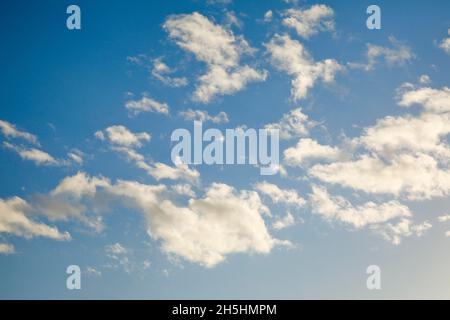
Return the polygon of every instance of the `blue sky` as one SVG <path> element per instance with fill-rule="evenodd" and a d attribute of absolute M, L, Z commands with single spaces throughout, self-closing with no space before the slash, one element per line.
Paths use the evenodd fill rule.
<path fill-rule="evenodd" d="M 0 298 L 195 298 L 450 298 L 450 196 L 450 150 L 447 127 L 450 121 L 449 57 L 450 4 L 446 1 L 380 1 L 382 29 L 370 31 L 366 26 L 368 1 L 188 1 L 76 1 L 81 10 L 81 30 L 66 29 L 66 1 L 17 1 L 0 4 L 0 31 L 4 44 L 1 54 L 0 143 Z M 205 128 L 280 128 L 281 172 L 273 176 L 261 176 L 258 168 L 248 165 L 176 166 L 171 160 L 171 132 L 179 127 L 192 131 L 193 120 L 203 116 Z M 76 263 L 82 270 L 82 290 L 66 290 L 66 267 Z M 382 269 L 382 291 L 366 289 L 367 266 L 376 264 Z M 225 72 L 220 78 L 212 70 Z"/>

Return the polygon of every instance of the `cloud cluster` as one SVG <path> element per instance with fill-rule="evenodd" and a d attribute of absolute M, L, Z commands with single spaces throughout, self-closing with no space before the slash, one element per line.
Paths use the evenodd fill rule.
<path fill-rule="evenodd" d="M 207 67 L 207 72 L 199 77 L 198 84 L 193 95 L 193 100 L 202 103 L 208 103 L 215 97 L 219 95 L 228 95 L 239 91 L 246 87 L 249 83 L 257 81 L 265 81 L 267 74 L 265 71 L 259 71 L 247 65 L 240 65 L 240 59 L 242 54 L 248 54 L 254 51 L 243 38 L 235 36 L 232 31 L 214 23 L 204 16 L 196 12 L 189 14 L 185 14 L 170 16 L 166 21 L 163 26 L 173 41 L 184 50 L 194 54 L 197 60 L 205 63 Z"/>
<path fill-rule="evenodd" d="M 154 77 L 163 83 L 171 87 L 184 87 L 189 83 L 185 77 L 172 77 L 169 75 L 175 72 L 175 71 L 162 61 L 162 58 L 158 58 L 153 60 L 153 65 L 151 73 Z"/>
<path fill-rule="evenodd" d="M 159 114 L 169 115 L 169 107 L 166 103 L 162 103 L 155 100 L 145 95 L 144 94 L 140 100 L 128 100 L 125 104 L 126 109 L 130 110 L 134 115 L 138 115 L 139 113 L 146 112 L 161 113 Z"/>
<path fill-rule="evenodd" d="M 142 147 L 144 142 L 150 141 L 151 135 L 145 132 L 137 133 L 133 133 L 127 128 L 121 125 L 116 125 L 107 128 L 104 130 L 95 132 L 95 136 L 99 139 L 108 143 L 111 150 L 124 156 L 129 161 L 133 163 L 139 168 L 145 170 L 147 173 L 158 181 L 162 179 L 178 180 L 181 179 L 189 181 L 192 183 L 198 182 L 200 175 L 197 170 L 189 168 L 190 167 L 180 161 L 176 162 L 174 167 L 159 162 L 147 161 L 143 155 L 137 150 Z"/>
<path fill-rule="evenodd" d="M 410 47 L 398 41 L 398 40 L 391 36 L 389 40 L 392 46 L 390 47 L 385 47 L 377 45 L 371 44 L 367 44 L 367 52 L 366 50 L 367 63 L 364 64 L 360 63 L 349 63 L 349 66 L 353 68 L 359 68 L 368 71 L 373 69 L 377 63 L 384 61 L 390 66 L 394 66 L 397 65 L 401 66 L 409 62 L 415 58 L 415 56 Z"/>
<path fill-rule="evenodd" d="M 284 15 L 282 22 L 285 26 L 295 29 L 298 35 L 306 39 L 320 32 L 329 31 L 334 31 L 334 11 L 326 5 L 321 4 L 319 5 L 313 5 L 307 9 L 297 9 L 295 8 L 286 10 L 283 15 Z"/>
<path fill-rule="evenodd" d="M 172 200 L 170 190 L 164 185 L 149 185 L 131 181 L 118 180 L 115 184 L 102 177 L 92 177 L 80 171 L 77 175 L 67 177 L 51 192 L 47 196 L 51 198 L 63 196 L 67 199 L 77 200 L 79 204 L 84 203 L 91 203 L 84 210 L 84 215 L 89 211 L 98 211 L 97 206 L 105 203 L 114 203 L 138 210 L 143 216 L 147 224 L 148 234 L 154 239 L 161 242 L 161 249 L 167 254 L 176 258 L 182 258 L 188 261 L 211 267 L 225 260 L 226 256 L 235 253 L 268 253 L 277 245 L 289 245 L 288 242 L 275 239 L 269 234 L 263 216 L 270 214 L 269 209 L 263 205 L 257 193 L 253 191 L 243 190 L 239 191 L 229 185 L 218 183 L 214 183 L 208 187 L 201 198 L 189 198 L 187 206 L 180 206 Z M 106 248 L 108 254 L 123 262 L 126 255 L 123 246 L 117 244 Z M 62 236 L 54 230 L 53 237 Z M 9 203 L 10 208 L 15 203 Z"/>
<path fill-rule="evenodd" d="M 209 114 L 207 111 L 203 110 L 199 110 L 187 109 L 187 110 L 179 112 L 179 115 L 186 120 L 193 121 L 197 121 L 206 122 L 210 121 L 217 124 L 222 123 L 227 123 L 229 122 L 228 115 L 224 112 L 222 111 L 218 113 L 218 114 L 214 116 Z"/>
<path fill-rule="evenodd" d="M 294 189 L 282 189 L 276 185 L 264 181 L 256 184 L 255 189 L 262 194 L 267 196 L 275 203 L 290 205 L 297 208 L 304 206 L 306 202 Z"/>
<path fill-rule="evenodd" d="M 34 135 L 25 131 L 22 131 L 18 129 L 15 125 L 8 122 L 4 120 L 0 120 L 0 130 L 5 137 L 10 138 L 20 138 L 25 140 L 33 144 L 38 145 L 39 145 L 39 143 L 38 138 Z"/>
<path fill-rule="evenodd" d="M 3 147 L 14 152 L 24 160 L 31 161 L 40 167 L 41 165 L 48 166 L 67 166 L 73 164 L 81 164 L 83 161 L 83 153 L 75 149 L 68 153 L 68 159 L 57 159 L 48 153 L 40 149 L 39 150 L 40 144 L 38 138 L 34 135 L 25 131 L 18 130 L 15 125 L 3 120 L 0 120 L 0 132 L 8 139 L 21 139 L 32 145 L 32 146 L 13 143 L 7 141 L 3 141 Z"/>
<path fill-rule="evenodd" d="M 308 115 L 304 114 L 301 108 L 296 108 L 283 115 L 279 122 L 267 124 L 264 129 L 273 130 L 279 130 L 279 135 L 281 139 L 290 139 L 296 137 L 309 135 L 309 130 L 318 124 L 314 121 L 309 119 Z"/>
<path fill-rule="evenodd" d="M 423 109 L 422 113 L 416 116 L 406 115 L 396 117 L 388 116 L 380 120 L 373 126 L 364 129 L 362 135 L 352 140 L 355 147 L 367 150 L 361 154 L 355 159 L 327 164 L 316 164 L 309 170 L 309 174 L 314 177 L 326 182 L 340 185 L 371 194 L 389 194 L 397 197 L 402 196 L 412 200 L 427 199 L 449 195 L 450 189 L 450 147 L 446 141 L 446 137 L 450 132 L 448 125 L 450 118 L 450 97 L 448 88 L 437 89 L 425 88 L 415 88 L 410 85 L 403 85 L 399 93 L 398 101 L 400 106 L 407 107 L 414 105 L 421 105 Z"/>
<path fill-rule="evenodd" d="M 315 62 L 301 42 L 292 39 L 287 35 L 279 35 L 277 34 L 265 45 L 271 57 L 271 62 L 277 69 L 286 73 L 292 77 L 291 86 L 291 96 L 294 101 L 303 99 L 307 96 L 308 92 L 315 84 L 318 80 L 322 80 L 325 84 L 333 82 L 336 74 L 345 68 L 333 59 L 326 59 L 321 61 Z"/>
<path fill-rule="evenodd" d="M 9 199 L 0 199 L 0 234 L 7 234 L 26 238 L 43 237 L 58 240 L 70 240 L 72 236 L 67 232 L 60 232 L 56 227 L 52 227 L 45 224 L 34 221 L 29 216 L 32 212 L 32 207 L 24 200 L 18 197 L 14 197 Z"/>

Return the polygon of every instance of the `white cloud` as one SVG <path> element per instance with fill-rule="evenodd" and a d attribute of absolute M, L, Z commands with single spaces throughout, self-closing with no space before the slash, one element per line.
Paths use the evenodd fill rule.
<path fill-rule="evenodd" d="M 182 87 L 187 85 L 189 83 L 185 77 L 173 77 L 168 76 L 176 71 L 172 69 L 163 62 L 161 57 L 153 60 L 153 65 L 151 73 L 154 77 L 163 83 L 169 86 L 174 87 Z M 166 104 L 162 104 L 152 100 L 151 106 L 152 104 L 153 106 L 150 110 L 163 110 L 167 109 L 167 112 L 160 112 L 163 113 L 168 113 L 168 107 Z M 147 105 L 151 104 L 147 101 Z"/>
<path fill-rule="evenodd" d="M 240 29 L 242 29 L 243 25 L 243 22 L 236 16 L 235 12 L 231 11 L 227 11 L 225 14 L 225 24 L 230 28 L 233 26 L 235 26 Z"/>
<path fill-rule="evenodd" d="M 0 130 L 5 137 L 10 138 L 21 138 L 33 144 L 38 145 L 39 145 L 38 138 L 34 135 L 30 133 L 23 131 L 17 129 L 15 125 L 8 122 L 4 120 L 0 120 Z"/>
<path fill-rule="evenodd" d="M 423 85 L 426 85 L 430 83 L 431 81 L 430 77 L 428 75 L 424 74 L 419 77 L 419 83 Z"/>
<path fill-rule="evenodd" d="M 284 12 L 284 18 L 282 22 L 285 26 L 295 29 L 298 35 L 306 39 L 320 32 L 328 31 L 333 32 L 334 30 L 334 13 L 332 9 L 325 5 L 322 4 L 318 5 L 313 5 L 307 9 L 289 9 Z"/>
<path fill-rule="evenodd" d="M 313 213 L 317 214 L 329 221 L 336 220 L 352 226 L 356 228 L 362 228 L 368 225 L 383 223 L 395 218 L 404 217 L 409 217 L 412 215 L 408 207 L 405 206 L 396 201 L 391 201 L 379 204 L 372 202 L 368 202 L 355 207 L 347 200 L 339 196 L 331 196 L 324 187 L 314 185 L 312 188 L 312 193 L 309 198 Z"/>
<path fill-rule="evenodd" d="M 378 225 L 372 228 L 377 232 L 385 239 L 389 241 L 395 245 L 400 245 L 402 237 L 408 237 L 412 235 L 415 235 L 419 237 L 423 235 L 426 231 L 432 227 L 427 221 L 423 223 L 418 225 L 413 225 L 411 220 L 407 219 L 402 219 L 395 223 L 389 223 L 380 226 Z"/>
<path fill-rule="evenodd" d="M 158 162 L 149 165 L 147 169 L 147 173 L 158 181 L 163 179 L 178 180 L 184 180 L 188 181 L 192 183 L 196 183 L 200 176 L 199 172 L 197 170 L 189 168 L 189 166 L 181 162 L 177 163 L 174 167 L 167 165 L 163 163 Z"/>
<path fill-rule="evenodd" d="M 417 104 L 422 106 L 423 112 L 416 116 L 406 115 L 394 117 L 388 116 L 377 121 L 375 125 L 365 128 L 362 135 L 350 140 L 354 156 L 353 160 L 338 161 L 330 164 L 318 164 L 309 169 L 309 175 L 325 182 L 339 185 L 372 194 L 387 194 L 412 200 L 420 200 L 446 196 L 450 193 L 450 147 L 445 139 L 450 132 L 448 125 L 450 121 L 450 89 L 415 88 L 412 84 L 404 84 L 398 91 L 398 102 L 400 106 L 407 107 Z"/>
<path fill-rule="evenodd" d="M 289 212 L 285 216 L 279 219 L 274 222 L 273 227 L 274 229 L 279 230 L 284 229 L 295 224 L 295 219 L 293 215 Z"/>
<path fill-rule="evenodd" d="M 45 195 L 40 194 L 33 197 L 33 205 L 35 213 L 45 216 L 51 221 L 76 221 L 80 222 L 90 230 L 100 234 L 104 229 L 103 218 L 99 214 L 101 210 L 92 210 L 89 214 L 85 214 L 86 208 L 89 203 L 83 203 L 81 199 L 91 199 L 96 196 L 96 192 L 99 187 L 107 187 L 110 183 L 108 179 L 101 177 L 89 177 L 83 172 L 79 172 L 72 176 L 64 178 L 55 189 Z"/>
<path fill-rule="evenodd" d="M 84 161 L 84 153 L 81 151 L 77 149 L 72 149 L 67 155 L 70 161 L 79 165 L 82 165 Z"/>
<path fill-rule="evenodd" d="M 446 237 L 450 237 L 450 230 L 448 231 L 446 231 L 445 234 Z"/>
<path fill-rule="evenodd" d="M 165 103 L 161 103 L 144 95 L 140 100 L 129 100 L 125 103 L 125 107 L 136 115 L 142 112 L 149 112 L 158 113 L 166 115 L 170 114 L 169 113 L 169 106 Z"/>
<path fill-rule="evenodd" d="M 205 122 L 210 121 L 217 124 L 221 123 L 225 123 L 229 122 L 228 116 L 225 112 L 221 111 L 217 115 L 213 116 L 209 114 L 208 113 L 208 112 L 203 110 L 199 110 L 187 109 L 187 110 L 178 112 L 180 113 L 178 114 L 185 119 L 185 120 Z"/>
<path fill-rule="evenodd" d="M 130 131 L 125 127 L 120 125 L 118 126 L 112 126 L 102 131 L 96 131 L 95 136 L 101 140 L 109 140 L 111 150 L 124 155 L 127 160 L 134 163 L 139 168 L 146 171 L 151 176 L 157 180 L 166 179 L 176 180 L 181 179 L 189 181 L 193 183 L 197 183 L 200 176 L 199 172 L 194 169 L 190 169 L 188 165 L 181 163 L 181 161 L 177 162 L 174 167 L 158 162 L 147 162 L 144 156 L 135 149 L 142 147 L 142 141 L 149 141 L 151 137 L 150 134 L 144 132 L 140 133 L 134 133 Z"/>
<path fill-rule="evenodd" d="M 89 275 L 91 275 L 99 277 L 102 275 L 102 272 L 96 268 L 91 266 L 88 266 L 86 269 L 86 273 Z"/>
<path fill-rule="evenodd" d="M 5 243 L 0 243 L 0 254 L 4 254 L 7 255 L 15 253 L 15 249 L 13 245 Z"/>
<path fill-rule="evenodd" d="M 131 254 L 130 250 L 129 250 L 119 243 L 114 244 L 105 246 L 105 250 L 106 254 L 113 262 L 109 267 L 116 268 L 121 267 L 126 273 L 130 273 L 134 270 L 135 266 L 134 262 L 130 259 L 129 255 Z"/>
<path fill-rule="evenodd" d="M 264 181 L 256 184 L 255 189 L 261 193 L 269 197 L 275 203 L 285 204 L 290 205 L 297 207 L 303 207 L 306 202 L 294 189 L 280 189 L 277 185 L 269 183 Z"/>
<path fill-rule="evenodd" d="M 193 192 L 192 187 L 191 185 L 186 183 L 187 184 L 180 184 L 172 185 L 171 188 L 176 194 L 183 196 L 191 197 L 192 198 L 196 197 L 196 195 L 194 191 Z"/>
<path fill-rule="evenodd" d="M 267 22 L 265 23 L 271 22 L 273 18 L 273 14 L 272 10 L 268 10 L 264 15 L 264 22 Z"/>
<path fill-rule="evenodd" d="M 361 137 L 354 139 L 353 143 L 362 144 L 366 148 L 390 159 L 400 152 L 408 151 L 415 152 L 423 152 L 432 153 L 439 156 L 450 158 L 450 150 L 445 142 L 445 138 L 450 132 L 450 128 L 448 124 L 450 121 L 450 114 L 438 115 L 434 114 L 425 113 L 418 116 L 407 115 L 396 117 L 388 116 L 377 121 L 375 125 L 364 129 L 364 133 Z"/>
<path fill-rule="evenodd" d="M 436 89 L 428 87 L 416 88 L 410 84 L 406 83 L 398 91 L 398 102 L 400 106 L 405 107 L 409 107 L 413 105 L 422 105 L 426 111 L 437 113 L 450 112 L 450 88 L 444 87 L 440 89 Z"/>
<path fill-rule="evenodd" d="M 3 144 L 6 148 L 15 152 L 19 155 L 22 159 L 31 161 L 38 165 L 57 165 L 62 164 L 49 154 L 41 150 L 34 148 L 29 148 L 15 145 L 5 141 Z"/>
<path fill-rule="evenodd" d="M 294 137 L 303 136 L 307 136 L 310 129 L 318 124 L 314 121 L 310 120 L 308 116 L 302 112 L 302 108 L 296 108 L 283 115 L 279 122 L 267 124 L 264 128 L 270 130 L 276 129 L 279 130 L 279 134 L 281 139 L 290 139 Z"/>
<path fill-rule="evenodd" d="M 122 245 L 120 243 L 116 243 L 114 244 L 105 246 L 105 252 L 109 254 L 119 255 L 128 253 L 127 249 Z"/>
<path fill-rule="evenodd" d="M 268 232 L 263 216 L 270 214 L 268 208 L 264 206 L 256 192 L 243 190 L 239 191 L 228 185 L 215 183 L 208 188 L 202 198 L 190 198 L 186 206 L 179 206 L 170 199 L 170 191 L 165 185 L 147 185 L 132 181 L 119 180 L 114 184 L 109 183 L 95 184 L 94 181 L 102 181 L 102 177 L 90 177 L 85 174 L 78 174 L 88 181 L 80 184 L 87 186 L 88 192 L 74 191 L 74 198 L 83 193 L 84 203 L 90 202 L 94 206 L 91 210 L 87 207 L 85 211 L 94 210 L 97 202 L 101 202 L 111 198 L 106 202 L 117 201 L 128 207 L 135 208 L 143 214 L 147 222 L 148 233 L 154 239 L 161 242 L 161 248 L 167 254 L 175 258 L 182 258 L 208 267 L 212 267 L 221 262 L 229 255 L 235 253 L 268 253 L 277 245 L 286 245 L 290 243 L 272 238 Z M 122 257 L 127 257 L 129 252 L 122 244 L 115 244 L 104 248 L 110 256 L 115 256 L 121 265 L 130 266 Z M 96 185 L 95 193 L 89 189 L 91 185 Z M 66 190 L 66 187 L 57 186 L 55 190 Z M 71 180 L 68 176 L 65 181 Z"/>
<path fill-rule="evenodd" d="M 330 83 L 334 81 L 335 74 L 345 68 L 333 59 L 327 59 L 317 62 L 313 60 L 309 53 L 300 42 L 293 40 L 287 35 L 275 35 L 270 42 L 264 44 L 271 56 L 271 63 L 279 70 L 285 72 L 293 78 L 291 82 L 291 95 L 294 101 L 303 99 L 307 96 L 308 92 L 320 78 L 324 83 Z"/>
<path fill-rule="evenodd" d="M 440 42 L 439 47 L 443 50 L 448 54 L 450 54 L 450 29 L 449 27 L 448 32 L 449 37 L 445 38 Z"/>
<path fill-rule="evenodd" d="M 121 125 L 115 125 L 107 128 L 103 131 L 96 131 L 95 135 L 98 139 L 103 140 L 107 139 L 110 143 L 117 146 L 126 147 L 141 147 L 143 142 L 150 141 L 151 135 L 145 132 L 138 133 L 134 133 L 125 127 Z"/>
<path fill-rule="evenodd" d="M 288 148 L 284 152 L 284 159 L 286 163 L 291 166 L 301 166 L 311 160 L 323 160 L 332 161 L 341 159 L 343 156 L 342 152 L 337 148 L 319 144 L 318 142 L 309 138 L 300 139 L 296 146 Z"/>
<path fill-rule="evenodd" d="M 64 178 L 65 179 L 61 180 L 57 187 L 50 192 L 52 196 L 66 195 L 70 195 L 76 199 L 80 199 L 85 196 L 94 197 L 98 187 L 107 187 L 110 183 L 109 179 L 102 177 L 91 177 L 83 172 L 79 172 L 72 176 Z"/>
<path fill-rule="evenodd" d="M 439 222 L 446 222 L 450 221 L 450 214 L 446 214 L 446 215 L 439 216 L 438 218 Z"/>
<path fill-rule="evenodd" d="M 325 188 L 320 186 L 314 185 L 309 200 L 313 213 L 318 214 L 328 221 L 337 221 L 353 227 L 357 229 L 368 228 L 386 240 L 395 245 L 399 245 L 403 237 L 408 237 L 414 235 L 420 237 L 433 226 L 427 221 L 420 224 L 414 225 L 411 219 L 412 213 L 408 207 L 394 200 L 382 203 L 368 202 L 356 206 L 341 196 L 331 196 Z"/>
<path fill-rule="evenodd" d="M 359 68 L 363 69 L 367 71 L 372 70 L 375 66 L 378 63 L 382 60 L 391 66 L 397 65 L 401 66 L 409 62 L 415 58 L 415 56 L 410 47 L 400 42 L 393 37 L 389 37 L 389 41 L 393 47 L 385 47 L 377 45 L 371 44 L 367 44 L 367 53 L 366 51 L 367 62 L 366 64 L 356 63 L 349 63 L 349 66 L 353 68 Z"/>
<path fill-rule="evenodd" d="M 168 18 L 162 27 L 168 32 L 170 38 L 175 41 L 178 46 L 185 50 L 194 54 L 197 60 L 204 62 L 207 66 L 207 72 L 199 77 L 199 82 L 193 96 L 194 101 L 205 103 L 210 102 L 215 96 L 222 95 L 229 95 L 244 89 L 248 83 L 258 81 L 265 81 L 267 74 L 265 71 L 259 71 L 247 65 L 241 66 L 239 63 L 241 55 L 251 53 L 254 51 L 242 37 L 236 37 L 231 30 L 226 29 L 212 22 L 204 16 L 196 12 L 189 14 L 175 15 Z"/>
<path fill-rule="evenodd" d="M 414 200 L 429 199 L 435 197 L 440 197 L 448 195 L 450 191 L 450 171 L 440 169 L 436 159 L 426 154 L 419 153 L 415 154 L 403 154 L 395 156 L 387 163 L 379 158 L 373 156 L 365 155 L 354 161 L 348 161 L 340 162 L 324 165 L 319 164 L 312 167 L 309 171 L 310 175 L 323 181 L 334 184 L 339 184 L 343 186 L 368 193 L 383 194 L 391 194 L 395 196 L 400 196 L 403 194 L 409 199 Z"/>
<path fill-rule="evenodd" d="M 68 232 L 61 233 L 56 227 L 52 227 L 45 224 L 34 221 L 27 217 L 26 212 L 30 212 L 32 209 L 26 201 L 18 197 L 14 197 L 6 200 L 0 198 L 0 234 L 4 233 L 26 238 L 41 237 L 50 238 L 56 240 L 70 240 L 71 238 Z"/>

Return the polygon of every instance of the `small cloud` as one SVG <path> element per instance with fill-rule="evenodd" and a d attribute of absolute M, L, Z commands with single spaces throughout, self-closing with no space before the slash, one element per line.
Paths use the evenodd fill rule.
<path fill-rule="evenodd" d="M 15 249 L 13 245 L 5 243 L 0 243 L 0 254 L 4 254 L 6 255 L 13 254 L 15 253 Z"/>
<path fill-rule="evenodd" d="M 273 13 L 272 10 L 268 10 L 264 15 L 264 22 L 268 23 L 272 21 L 273 17 Z"/>
<path fill-rule="evenodd" d="M 423 85 L 425 85 L 430 84 L 431 80 L 429 76 L 425 74 L 424 74 L 419 77 L 419 83 Z"/>
<path fill-rule="evenodd" d="M 449 37 L 445 38 L 440 42 L 439 47 L 443 50 L 448 54 L 450 54 L 450 29 L 449 27 L 448 32 Z"/>
<path fill-rule="evenodd" d="M 166 115 L 170 114 L 169 113 L 169 107 L 167 103 L 162 103 L 155 100 L 151 98 L 146 96 L 144 93 L 140 100 L 128 100 L 125 104 L 125 108 L 131 111 L 135 116 L 142 112 L 149 112 L 158 113 Z"/>
<path fill-rule="evenodd" d="M 20 138 L 25 140 L 35 145 L 39 145 L 38 138 L 34 135 L 30 133 L 23 131 L 19 130 L 15 125 L 8 122 L 4 120 L 0 120 L 0 131 L 5 137 L 10 138 Z"/>
<path fill-rule="evenodd" d="M 274 229 L 279 230 L 286 228 L 293 225 L 295 222 L 294 216 L 289 212 L 285 216 L 281 218 L 274 222 L 273 227 Z"/>
<path fill-rule="evenodd" d="M 100 277 L 102 274 L 102 272 L 94 267 L 88 266 L 86 269 L 86 273 L 89 275 Z"/>
<path fill-rule="evenodd" d="M 202 110 L 198 110 L 188 109 L 187 110 L 179 112 L 179 115 L 186 120 L 193 121 L 197 121 L 206 122 L 210 121 L 217 124 L 221 123 L 225 123 L 229 122 L 228 116 L 225 112 L 221 111 L 217 115 L 213 116 L 209 115 L 207 111 Z"/>

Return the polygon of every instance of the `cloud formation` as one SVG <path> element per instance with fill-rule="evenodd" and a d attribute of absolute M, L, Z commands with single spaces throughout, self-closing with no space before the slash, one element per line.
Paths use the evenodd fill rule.
<path fill-rule="evenodd" d="M 207 68 L 207 72 L 199 77 L 197 86 L 193 96 L 194 101 L 202 103 L 208 103 L 215 97 L 221 95 L 229 95 L 244 89 L 250 82 L 265 81 L 267 74 L 265 71 L 259 71 L 247 65 L 240 65 L 240 59 L 242 54 L 251 54 L 254 50 L 251 48 L 243 37 L 236 37 L 232 31 L 214 23 L 204 16 L 196 12 L 189 14 L 185 14 L 170 16 L 162 27 L 168 32 L 169 36 L 178 46 L 194 55 L 196 59 L 206 64 Z"/>
<path fill-rule="evenodd" d="M 297 101 L 306 97 L 310 89 L 312 89 L 317 81 L 321 80 L 325 83 L 333 83 L 336 74 L 345 68 L 333 59 L 326 59 L 321 61 L 315 62 L 301 42 L 292 39 L 287 35 L 280 35 L 276 34 L 265 46 L 271 57 L 271 62 L 274 67 L 281 71 L 285 72 L 293 78 L 291 82 L 291 95 L 293 100 Z"/>
<path fill-rule="evenodd" d="M 297 9 L 295 8 L 286 10 L 283 14 L 284 17 L 282 23 L 286 26 L 295 30 L 298 35 L 306 39 L 320 32 L 328 31 L 333 32 L 335 27 L 333 18 L 334 16 L 334 11 L 326 5 L 321 4 L 319 5 L 313 5 L 307 9 Z"/>

